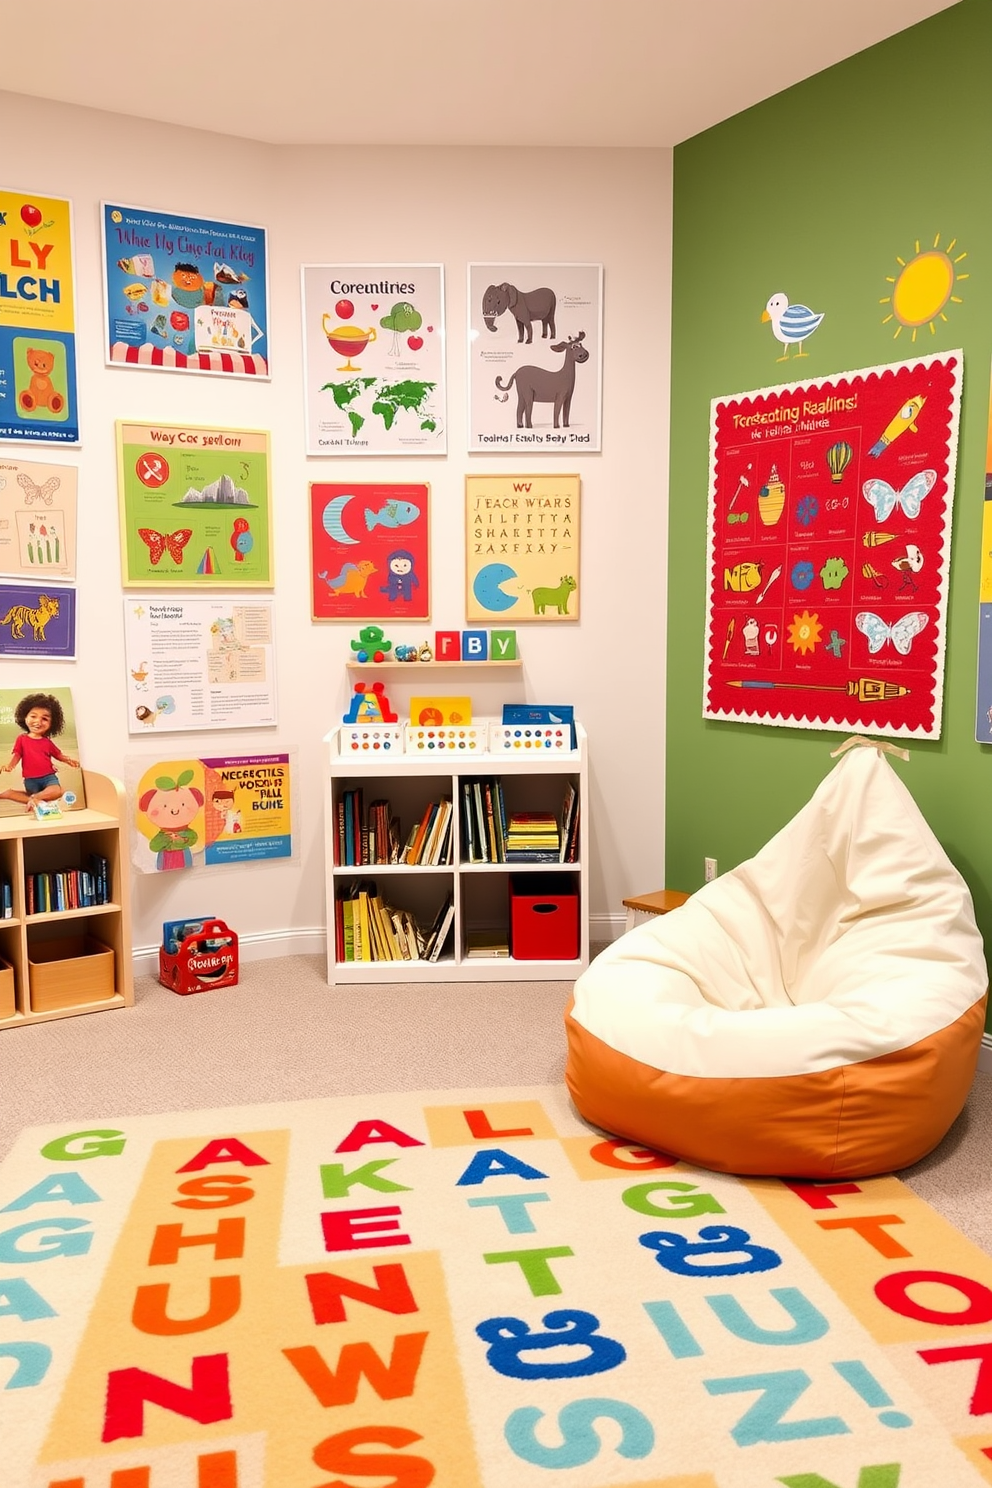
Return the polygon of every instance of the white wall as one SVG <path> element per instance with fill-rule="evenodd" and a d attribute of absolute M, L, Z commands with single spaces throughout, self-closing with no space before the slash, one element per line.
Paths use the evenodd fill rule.
<path fill-rule="evenodd" d="M 0 92 L 1 184 L 73 199 L 82 446 L 77 452 L 30 446 L 39 457 L 79 463 L 78 659 L 76 663 L 2 663 L 3 686 L 71 686 L 83 759 L 87 767 L 122 777 L 126 756 L 297 750 L 299 769 L 298 861 L 134 877 L 134 946 L 139 951 L 158 945 L 162 920 L 209 910 L 240 931 L 246 956 L 323 949 L 322 737 L 342 716 L 351 686 L 344 667 L 355 625 L 314 625 L 309 618 L 308 480 L 428 480 L 432 486 L 433 615 L 421 638 L 465 626 L 463 522 L 465 472 L 578 471 L 581 475 L 581 621 L 517 626 L 522 682 L 470 680 L 476 714 L 498 714 L 502 701 L 574 702 L 590 744 L 593 937 L 605 938 L 620 925 L 622 896 L 663 886 L 664 710 L 670 299 L 671 153 L 657 150 L 274 147 Z M 227 423 L 272 430 L 279 728 L 133 737 L 127 731 L 114 440 L 116 418 Z M 446 276 L 448 457 L 371 461 L 304 457 L 299 264 L 333 262 L 443 262 Z M 101 199 L 262 224 L 269 230 L 271 383 L 104 367 L 99 204 Z M 472 455 L 465 453 L 466 265 L 471 261 L 604 263 L 604 397 L 602 454 L 574 457 Z M 387 672 L 387 691 L 402 714 L 413 685 Z"/>

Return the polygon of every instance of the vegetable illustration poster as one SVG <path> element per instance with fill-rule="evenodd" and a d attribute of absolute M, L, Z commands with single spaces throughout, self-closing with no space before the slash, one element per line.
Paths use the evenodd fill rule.
<path fill-rule="evenodd" d="M 197 426 L 117 422 L 117 437 L 123 583 L 126 588 L 154 584 L 204 588 L 270 586 L 273 582 L 271 543 L 270 454 L 268 432 Z"/>
<path fill-rule="evenodd" d="M 266 235 L 264 228 L 104 203 L 102 211 L 107 364 L 232 376 L 269 377 L 267 260 Z"/>
<path fill-rule="evenodd" d="M 467 562 L 466 617 L 469 622 L 504 620 L 508 623 L 578 620 L 581 590 L 579 582 L 579 507 L 580 479 L 578 475 L 466 476 L 466 552 Z"/>
<path fill-rule="evenodd" d="M 445 408 L 443 267 L 438 264 L 405 265 L 303 265 L 302 292 L 305 370 L 306 448 L 309 455 L 440 455 L 446 452 Z"/>
<path fill-rule="evenodd" d="M 963 359 L 960 350 L 714 400 L 712 404 L 707 567 L 708 582 L 703 717 L 806 728 L 862 729 L 909 737 L 940 737 L 947 587 Z"/>
<path fill-rule="evenodd" d="M 0 439 L 77 445 L 80 441 L 77 395 L 71 205 L 67 200 L 0 188 L 0 224 L 3 228 L 0 249 Z"/>
<path fill-rule="evenodd" d="M 469 377 L 469 450 L 493 453 L 600 451 L 601 447 L 602 357 L 603 323 L 602 264 L 509 264 L 473 263 L 468 269 Z"/>
<path fill-rule="evenodd" d="M 77 467 L 0 457 L 0 574 L 28 580 L 51 577 L 74 580 L 76 575 L 76 519 Z"/>
<path fill-rule="evenodd" d="M 133 757 L 126 761 L 127 787 L 132 807 L 132 863 L 144 873 L 292 857 L 293 851 L 291 828 L 292 757 L 287 752 L 257 755 L 161 760 Z"/>
<path fill-rule="evenodd" d="M 276 723 L 273 604 L 270 598 L 236 602 L 232 598 L 129 596 L 124 602 L 129 731 L 133 733 L 263 727 Z"/>
<path fill-rule="evenodd" d="M 389 622 L 430 618 L 429 535 L 429 486 L 425 484 L 350 483 L 340 484 L 317 482 L 310 484 L 311 560 L 311 615 L 314 620 L 378 620 Z"/>

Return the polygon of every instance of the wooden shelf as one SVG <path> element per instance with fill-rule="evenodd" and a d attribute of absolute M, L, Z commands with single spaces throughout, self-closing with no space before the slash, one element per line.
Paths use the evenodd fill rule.
<path fill-rule="evenodd" d="M 370 661 L 365 663 L 350 661 L 345 662 L 346 670 L 370 673 L 387 669 L 408 671 L 412 675 L 430 670 L 450 668 L 463 668 L 477 671 L 494 668 L 507 669 L 522 669 L 522 660 L 518 658 L 513 660 L 460 660 L 456 661 L 406 662 L 393 659 L 387 659 L 381 662 Z"/>

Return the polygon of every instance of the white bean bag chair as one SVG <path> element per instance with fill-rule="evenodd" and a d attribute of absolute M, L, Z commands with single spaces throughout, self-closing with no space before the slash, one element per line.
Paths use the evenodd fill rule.
<path fill-rule="evenodd" d="M 974 1076 L 983 1030 L 988 976 L 970 895 L 901 780 L 878 748 L 856 748 L 843 755 L 804 808 L 754 857 L 703 887 L 679 909 L 632 929 L 600 954 L 577 981 L 567 1015 L 567 1086 L 581 1115 L 600 1128 L 706 1167 L 735 1173 L 806 1177 L 850 1177 L 887 1172 L 912 1164 L 933 1148 L 959 1114 Z"/>

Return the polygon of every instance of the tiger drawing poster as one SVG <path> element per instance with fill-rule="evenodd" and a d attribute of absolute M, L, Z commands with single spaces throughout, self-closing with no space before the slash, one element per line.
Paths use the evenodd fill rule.
<path fill-rule="evenodd" d="M 703 717 L 717 720 L 937 739 L 941 731 L 948 577 L 963 364 L 958 350 L 719 398 L 711 403 Z"/>
<path fill-rule="evenodd" d="M 40 766 L 18 741 L 31 738 L 33 724 L 35 737 L 42 736 L 53 744 L 58 753 L 41 746 L 47 767 L 45 774 L 56 774 L 61 793 L 56 799 L 60 811 L 83 809 L 86 805 L 75 715 L 70 689 L 64 687 L 28 686 L 0 689 L 0 816 L 18 816 L 29 810 L 25 780 L 35 779 L 28 772 Z M 47 729 L 37 715 L 47 712 L 49 721 Z M 72 764 L 62 760 L 63 754 Z"/>

